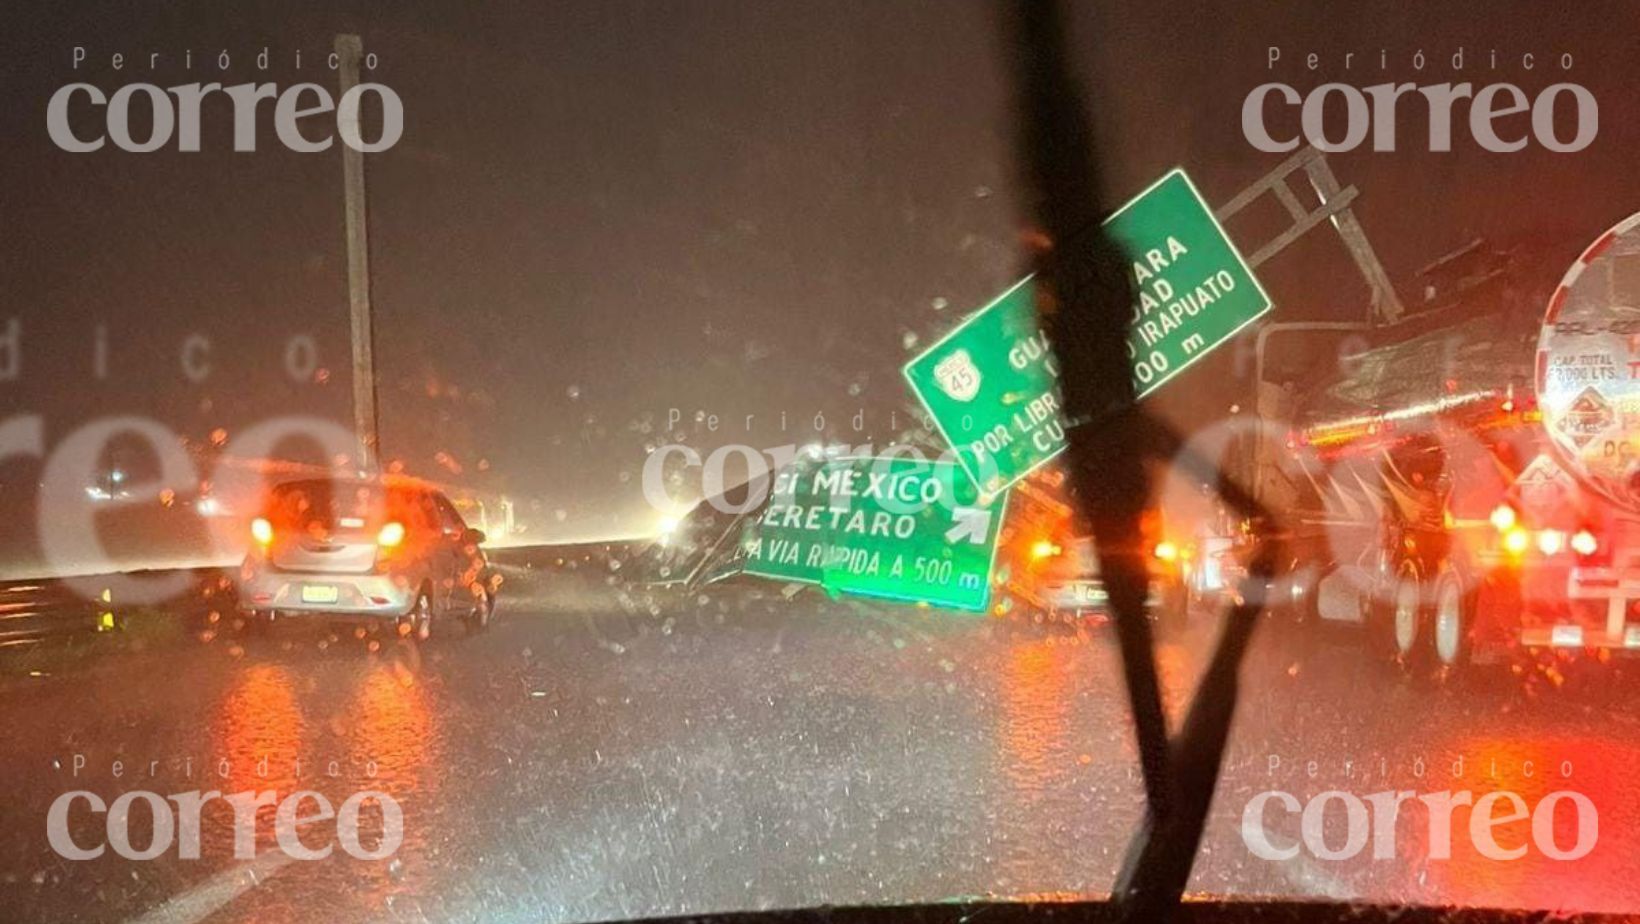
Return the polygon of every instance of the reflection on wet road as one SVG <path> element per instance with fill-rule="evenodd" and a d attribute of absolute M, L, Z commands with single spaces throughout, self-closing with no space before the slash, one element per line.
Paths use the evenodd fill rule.
<path fill-rule="evenodd" d="M 727 590 L 636 615 L 594 595 L 517 598 L 488 635 L 440 638 L 421 650 L 388 639 L 372 653 L 367 641 L 305 627 L 239 643 L 178 638 L 39 676 L 2 679 L 8 743 L 0 761 L 9 792 L 0 809 L 0 903 L 19 919 L 125 921 L 150 913 L 167 920 L 582 920 L 783 906 L 1103 891 L 1113 879 L 1142 800 L 1114 650 L 1107 628 L 1030 625 L 809 598 L 758 600 Z M 1200 891 L 1614 910 L 1640 909 L 1640 799 L 1631 781 L 1640 756 L 1633 673 L 1591 672 L 1563 688 L 1532 691 L 1507 681 L 1462 691 L 1412 684 L 1360 659 L 1347 639 L 1299 645 L 1272 626 L 1248 665 L 1245 698 L 1193 886 Z M 47 810 L 62 793 L 87 789 L 108 801 L 137 788 L 161 793 L 313 790 L 337 806 L 362 789 L 384 793 L 403 809 L 403 842 L 390 859 L 362 860 L 343 852 L 258 869 L 259 882 L 214 890 L 237 873 L 233 814 L 220 802 L 202 814 L 200 859 L 60 859 L 46 843 Z M 1410 804 L 1393 830 L 1393 857 L 1258 859 L 1242 841 L 1242 810 L 1257 793 L 1281 789 L 1303 804 L 1324 793 L 1429 792 L 1513 790 L 1531 807 L 1559 788 L 1579 791 L 1599 809 L 1599 843 L 1581 860 L 1558 862 L 1530 843 L 1530 825 L 1498 830 L 1501 847 L 1530 847 L 1520 860 L 1489 860 L 1454 823 L 1450 860 L 1432 859 L 1427 819 Z M 1214 628 L 1205 620 L 1157 651 L 1175 717 L 1199 669 Z M 77 844 L 106 839 L 105 819 L 81 808 L 69 817 Z M 1266 822 L 1272 842 L 1300 843 L 1299 817 L 1271 811 Z M 1352 836 L 1342 804 L 1324 817 L 1323 844 L 1336 849 Z M 335 820 L 315 820 L 300 829 L 307 848 L 338 844 Z M 1561 848 L 1577 841 L 1576 816 L 1566 807 L 1547 822 Z M 255 829 L 259 853 L 278 857 L 270 804 Z M 360 837 L 367 847 L 383 837 L 379 811 L 364 812 Z M 132 814 L 133 842 L 147 843 L 148 815 Z"/>

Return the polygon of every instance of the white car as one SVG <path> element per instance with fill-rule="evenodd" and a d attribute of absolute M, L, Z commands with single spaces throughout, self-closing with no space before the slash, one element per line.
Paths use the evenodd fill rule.
<path fill-rule="evenodd" d="M 480 548 L 484 534 L 467 526 L 453 504 L 442 493 L 411 479 L 315 479 L 286 482 L 275 487 L 250 528 L 254 542 L 245 557 L 238 584 L 238 607 L 255 626 L 286 618 L 309 615 L 352 617 L 402 624 L 419 639 L 427 639 L 435 623 L 459 617 L 471 632 L 486 629 L 493 614 L 499 582 Z"/>

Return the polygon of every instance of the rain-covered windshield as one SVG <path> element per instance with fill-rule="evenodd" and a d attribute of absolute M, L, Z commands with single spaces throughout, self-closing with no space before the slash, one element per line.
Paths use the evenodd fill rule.
<path fill-rule="evenodd" d="M 1131 921 L 1161 918 L 1183 899 L 1640 914 L 1640 295 L 1640 109 L 1633 92 L 1635 10 L 1461 2 L 1427 7 L 1013 0 L 453 2 L 111 5 L 69 1 L 12 8 L 0 44 L 0 216 L 0 780 L 0 919 L 24 921 L 591 921 L 818 907 L 1106 900 Z"/>

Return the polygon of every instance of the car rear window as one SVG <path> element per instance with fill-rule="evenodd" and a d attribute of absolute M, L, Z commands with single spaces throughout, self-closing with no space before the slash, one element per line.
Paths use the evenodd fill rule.
<path fill-rule="evenodd" d="M 320 527 L 330 530 L 371 529 L 389 520 L 396 520 L 408 526 L 421 526 L 428 519 L 425 495 L 413 490 L 356 482 L 316 479 L 279 485 L 271 493 L 267 515 L 276 522 L 303 528 Z"/>

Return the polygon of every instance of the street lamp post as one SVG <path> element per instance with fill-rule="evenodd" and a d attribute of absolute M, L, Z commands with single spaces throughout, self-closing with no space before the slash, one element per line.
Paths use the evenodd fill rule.
<path fill-rule="evenodd" d="M 363 153 L 350 144 L 340 146 L 343 159 L 348 282 L 350 313 L 354 427 L 358 445 L 358 468 L 363 472 L 375 468 L 379 457 L 377 393 L 373 359 L 374 330 L 370 293 L 366 204 Z M 359 36 L 342 34 L 335 38 L 341 96 L 358 85 L 362 43 Z M 362 137 L 358 123 L 360 107 L 339 110 L 339 117 L 354 119 L 352 137 Z"/>

